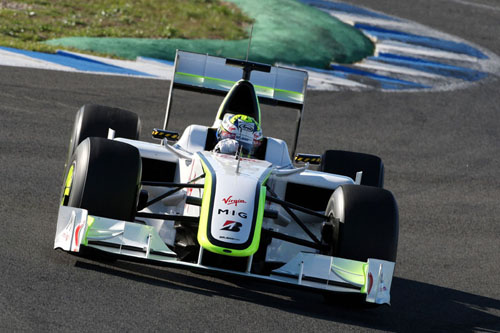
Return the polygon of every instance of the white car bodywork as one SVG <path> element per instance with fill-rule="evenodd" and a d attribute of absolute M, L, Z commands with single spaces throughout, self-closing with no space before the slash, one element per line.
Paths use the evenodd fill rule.
<path fill-rule="evenodd" d="M 82 245 L 118 255 L 159 263 L 185 266 L 193 269 L 217 271 L 310 288 L 331 291 L 366 294 L 366 301 L 379 304 L 390 303 L 390 291 L 395 263 L 387 261 L 374 259 L 362 262 L 323 255 L 319 250 L 282 239 L 272 238 L 265 253 L 265 262 L 285 263 L 267 275 L 251 273 L 253 254 L 247 257 L 247 267 L 245 271 L 236 271 L 203 265 L 204 246 L 200 246 L 197 262 L 181 261 L 174 250 L 177 229 L 173 220 L 167 216 L 200 217 L 200 222 L 207 215 L 204 192 L 207 191 L 205 175 L 208 167 L 217 178 L 217 187 L 214 194 L 208 233 L 218 241 L 228 244 L 237 245 L 252 241 L 254 231 L 260 235 L 261 229 L 296 238 L 309 240 L 303 229 L 282 205 L 271 201 L 265 202 L 265 210 L 275 212 L 277 216 L 261 218 L 257 229 L 237 220 L 255 220 L 255 214 L 262 214 L 263 210 L 257 210 L 255 200 L 266 200 L 256 196 L 256 187 L 265 185 L 269 192 L 280 198 L 285 198 L 288 184 L 302 185 L 333 192 L 339 185 L 356 183 L 352 178 L 308 169 L 308 165 L 298 168 L 293 165 L 287 145 L 283 140 L 267 137 L 265 155 L 263 159 L 246 158 L 206 151 L 208 133 L 220 124 L 219 116 L 212 126 L 192 125 L 188 126 L 177 143 L 172 144 L 165 140 L 158 144 L 113 137 L 112 131 L 109 138 L 137 147 L 142 159 L 166 162 L 176 166 L 172 176 L 172 182 L 178 184 L 205 184 L 196 188 L 184 188 L 148 206 L 138 213 L 146 213 L 134 222 L 122 221 L 91 215 L 84 209 L 60 206 L 54 247 L 73 252 L 79 252 Z M 293 208 L 294 213 L 317 239 L 321 239 L 321 228 L 324 221 L 324 208 L 313 215 Z M 302 106 L 305 85 L 302 81 L 302 98 L 297 95 L 288 96 L 278 89 L 273 90 L 281 96 L 274 96 L 264 89 L 264 96 Z M 143 183 L 142 189 L 148 192 L 150 198 L 156 198 L 176 187 L 152 186 Z M 195 61 L 216 62 L 220 58 L 196 55 L 184 52 L 182 56 L 191 57 Z M 180 60 L 175 70 L 180 72 L 184 64 Z M 283 77 L 268 85 L 276 87 Z M 165 218 L 147 217 L 148 212 Z M 198 198 L 201 205 L 191 203 Z M 276 69 L 277 72 L 288 73 L 283 69 Z M 238 237 L 233 231 L 238 228 Z"/>
<path fill-rule="evenodd" d="M 265 168 L 273 167 L 267 184 L 280 198 L 285 196 L 286 186 L 288 182 L 333 190 L 343 184 L 351 184 L 355 182 L 349 177 L 300 168 L 295 168 L 290 160 L 286 143 L 281 140 L 267 137 L 266 162 L 262 161 L 243 158 L 241 164 L 250 167 L 263 164 Z M 136 146 L 143 157 L 153 158 L 176 163 L 179 167 L 173 182 L 186 183 L 204 173 L 203 172 L 197 153 L 204 151 L 208 127 L 197 125 L 187 127 L 177 144 L 172 147 L 182 154 L 190 154 L 190 159 L 183 158 L 161 145 L 119 138 L 116 140 Z M 185 204 L 188 189 L 174 198 L 170 197 L 144 210 L 146 212 L 196 216 L 200 216 L 200 207 Z M 263 218 L 263 228 L 272 228 L 274 231 L 293 236 L 303 237 L 304 233 L 290 217 L 280 205 L 267 202 L 266 208 L 277 211 L 278 219 Z M 268 247 L 266 261 L 287 262 L 298 252 L 311 250 L 310 248 L 274 239 Z M 164 237 L 166 244 L 173 246 L 173 240 L 175 236 L 174 226 L 172 222 L 165 224 L 148 218 L 148 224 L 155 226 Z M 304 220 L 308 227 L 317 237 L 321 239 L 321 217 L 308 216 Z M 168 188 L 143 186 L 153 196 L 167 192 Z M 203 194 L 203 189 L 192 189 L 189 194 L 201 198 Z M 224 160 L 229 159 L 234 161 L 234 156 L 226 156 L 218 154 Z M 229 167 L 227 173 L 234 173 L 234 168 Z M 305 213 L 295 212 L 300 217 L 305 217 Z M 198 183 L 204 183 L 201 179 Z M 242 197 L 240 192 L 238 198 Z"/>

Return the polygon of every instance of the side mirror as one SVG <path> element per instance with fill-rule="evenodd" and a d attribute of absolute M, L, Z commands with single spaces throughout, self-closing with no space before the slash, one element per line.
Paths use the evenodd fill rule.
<path fill-rule="evenodd" d="M 295 164 L 296 163 L 308 163 L 316 165 L 319 165 L 321 162 L 321 155 L 311 154 L 307 154 L 297 153 L 294 159 Z"/>
<path fill-rule="evenodd" d="M 160 139 L 161 140 L 166 139 L 169 141 L 174 141 L 174 142 L 178 141 L 180 137 L 179 133 L 172 131 L 154 128 L 152 132 L 152 137 L 156 139 Z"/>

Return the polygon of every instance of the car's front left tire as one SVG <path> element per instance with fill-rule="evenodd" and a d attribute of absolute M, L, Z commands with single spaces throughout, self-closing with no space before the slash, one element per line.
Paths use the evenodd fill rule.
<path fill-rule="evenodd" d="M 86 209 L 90 215 L 128 221 L 133 221 L 137 210 L 137 204 L 141 178 L 141 159 L 138 149 L 128 144 L 102 138 L 90 137 L 79 144 L 70 160 L 63 187 L 62 204 L 68 206 Z"/>

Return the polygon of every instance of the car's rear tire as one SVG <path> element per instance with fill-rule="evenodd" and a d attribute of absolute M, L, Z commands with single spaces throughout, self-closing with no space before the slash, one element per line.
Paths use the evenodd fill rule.
<path fill-rule="evenodd" d="M 70 160 L 63 191 L 62 205 L 87 209 L 90 215 L 128 221 L 133 221 L 136 213 L 141 174 L 141 159 L 138 149 L 128 144 L 101 138 L 92 137 L 84 140 L 78 147 Z"/>
<path fill-rule="evenodd" d="M 137 140 L 140 134 L 141 126 L 140 120 L 137 114 L 127 110 L 107 106 L 92 104 L 87 104 L 80 108 L 76 115 L 69 146 L 68 159 L 72 156 L 77 146 L 84 140 L 89 137 L 97 137 L 106 138 L 108 135 L 109 127 L 115 131 L 115 137 L 119 137 Z"/>
<path fill-rule="evenodd" d="M 384 166 L 382 160 L 378 157 L 374 155 L 338 150 L 328 150 L 323 154 L 321 162 L 320 170 L 325 172 L 347 176 L 355 179 L 357 172 L 363 171 L 361 183 L 363 185 L 378 187 L 382 188 L 384 181 Z"/>
<path fill-rule="evenodd" d="M 325 214 L 333 225 L 333 239 L 331 251 L 331 255 L 348 259 L 366 262 L 368 258 L 373 258 L 395 262 L 397 254 L 399 224 L 397 204 L 391 192 L 384 189 L 368 186 L 347 184 L 338 187 L 331 196 Z"/>

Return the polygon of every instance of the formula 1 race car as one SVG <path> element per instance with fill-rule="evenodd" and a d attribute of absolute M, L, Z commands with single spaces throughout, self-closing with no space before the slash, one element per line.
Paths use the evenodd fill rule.
<path fill-rule="evenodd" d="M 191 270 L 227 273 L 277 283 L 318 290 L 330 298 L 343 293 L 359 294 L 366 302 L 380 304 L 389 303 L 398 242 L 398 213 L 396 201 L 391 193 L 383 188 L 384 168 L 381 159 L 373 155 L 328 149 L 323 155 L 296 154 L 301 119 L 304 111 L 304 98 L 307 85 L 307 72 L 284 67 L 178 51 L 163 129 L 153 129 L 153 138 L 161 139 L 159 143 L 138 141 L 141 120 L 131 111 L 97 105 L 85 105 L 77 113 L 71 139 L 58 217 L 54 248 L 77 253 L 91 247 L 122 259 L 145 261 L 153 264 L 182 266 Z M 233 139 L 239 144 L 233 153 L 223 153 L 215 148 L 218 140 L 217 130 L 227 118 L 237 114 L 251 117 L 259 125 L 261 121 L 260 104 L 281 106 L 298 113 L 294 140 L 290 153 L 286 141 L 265 136 L 255 153 L 249 156 L 242 148 L 249 138 L 244 127 L 238 127 L 239 134 Z M 212 126 L 189 125 L 181 135 L 168 129 L 173 93 L 178 89 L 224 97 Z M 309 164 L 318 164 L 319 171 L 310 169 Z"/>

